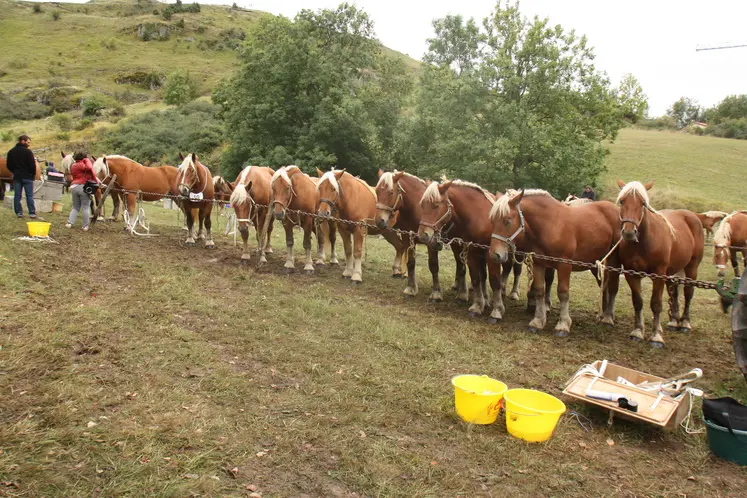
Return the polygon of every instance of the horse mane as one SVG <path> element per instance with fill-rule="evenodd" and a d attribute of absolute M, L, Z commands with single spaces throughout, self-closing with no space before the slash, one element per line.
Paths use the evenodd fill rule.
<path fill-rule="evenodd" d="M 714 235 L 714 244 L 718 246 L 726 246 L 730 245 L 731 232 L 730 219 L 736 212 L 729 215 L 723 219 Z"/>
<path fill-rule="evenodd" d="M 640 181 L 632 181 L 625 185 L 620 191 L 616 200 L 616 204 L 620 203 L 621 199 L 631 194 L 635 197 L 639 195 L 644 202 L 644 207 L 654 214 L 659 216 L 666 224 L 672 237 L 676 239 L 676 232 L 671 222 L 666 217 L 650 206 L 649 196 L 645 187 Z"/>
<path fill-rule="evenodd" d="M 701 213 L 700 214 L 708 218 L 713 218 L 717 220 L 722 219 L 730 215 L 727 212 L 711 210 L 713 211 L 709 211 Z"/>
<path fill-rule="evenodd" d="M 505 195 L 501 196 L 498 200 L 494 202 L 489 214 L 489 218 L 493 221 L 498 218 L 504 217 L 510 215 L 510 209 L 509 202 L 522 192 L 520 191 L 522 190 L 508 189 Z M 527 189 L 523 191 L 523 197 L 533 197 L 537 196 L 553 198 L 549 192 L 541 189 Z"/>
<path fill-rule="evenodd" d="M 184 158 L 181 164 L 178 168 L 179 171 L 186 171 L 190 166 L 194 166 L 194 162 L 192 158 L 194 154 L 187 154 Z"/>
<path fill-rule="evenodd" d="M 390 191 L 394 191 L 394 183 L 393 176 L 399 171 L 395 170 L 392 172 L 384 172 L 378 181 L 376 186 L 377 188 L 382 185 L 386 186 Z M 404 172 L 404 175 L 412 178 L 417 180 L 425 185 L 426 183 L 424 180 L 414 175 Z"/>
<path fill-rule="evenodd" d="M 67 155 L 62 159 L 61 164 L 61 170 L 64 174 L 69 172 L 71 167 L 74 162 L 73 158 L 73 154 L 72 153 Z"/>
<path fill-rule="evenodd" d="M 301 171 L 296 165 L 290 165 L 288 166 L 284 166 L 278 169 L 273 175 L 271 179 L 270 185 L 272 186 L 279 178 L 281 178 L 290 185 L 292 185 L 290 177 L 288 174 L 288 171 L 293 169 Z"/>
<path fill-rule="evenodd" d="M 218 185 L 218 183 L 224 181 L 222 176 L 213 176 L 212 178 L 214 187 Z"/>
<path fill-rule="evenodd" d="M 316 186 L 317 191 L 319 191 L 322 184 L 325 180 L 328 181 L 335 191 L 335 192 L 340 193 L 340 187 L 337 179 L 334 174 L 336 171 L 333 167 L 331 170 L 324 173 L 320 179 Z"/>
<path fill-rule="evenodd" d="M 249 197 L 249 194 L 247 190 L 245 185 L 246 179 L 248 175 L 251 170 L 252 166 L 250 165 L 243 169 L 231 195 L 229 202 L 233 205 L 240 205 L 246 203 Z"/>
<path fill-rule="evenodd" d="M 432 182 L 426 189 L 420 201 L 421 205 L 425 202 L 434 202 L 436 203 L 441 202 L 442 198 L 441 194 L 438 188 L 440 184 L 437 182 Z M 476 190 L 484 195 L 491 203 L 495 203 L 495 198 L 492 194 L 482 187 L 474 183 L 462 180 L 456 179 L 452 181 L 452 186 L 470 188 Z M 445 176 L 441 180 L 442 183 L 448 181 Z"/>

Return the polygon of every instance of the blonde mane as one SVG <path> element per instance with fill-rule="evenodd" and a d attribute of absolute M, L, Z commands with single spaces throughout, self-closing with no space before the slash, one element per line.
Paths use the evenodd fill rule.
<path fill-rule="evenodd" d="M 278 179 L 282 178 L 288 185 L 292 185 L 292 183 L 289 174 L 288 176 L 288 171 L 293 169 L 301 171 L 297 166 L 293 165 L 285 166 L 278 169 L 273 175 L 271 179 L 270 185 L 272 186 Z"/>
<path fill-rule="evenodd" d="M 233 205 L 240 205 L 245 203 L 248 201 L 249 195 L 245 185 L 247 177 L 251 170 L 252 166 L 246 166 L 242 171 L 234 189 L 231 195 L 229 202 Z"/>
<path fill-rule="evenodd" d="M 441 179 L 441 183 L 437 182 L 432 182 L 426 189 L 420 201 L 421 205 L 425 202 L 432 202 L 436 203 L 441 202 L 442 198 L 441 194 L 438 188 L 440 184 L 447 182 L 447 179 L 444 175 Z M 476 190 L 481 193 L 493 204 L 496 200 L 493 194 L 492 194 L 482 187 L 474 183 L 462 180 L 456 179 L 450 184 L 453 186 L 470 188 Z"/>
<path fill-rule="evenodd" d="M 663 215 L 650 206 L 649 196 L 645 187 L 640 181 L 632 181 L 625 185 L 620 191 L 616 200 L 616 204 L 619 204 L 622 199 L 627 196 L 632 194 L 634 198 L 639 195 L 644 203 L 644 207 L 653 214 L 659 216 L 666 224 L 673 238 L 676 239 L 676 232 L 670 221 Z"/>
<path fill-rule="evenodd" d="M 440 192 L 438 188 L 440 184 L 437 182 L 432 182 L 426 189 L 420 201 L 421 205 L 427 202 L 440 203 L 442 199 Z"/>
<path fill-rule="evenodd" d="M 316 186 L 317 191 L 319 191 L 321 186 L 324 182 L 324 181 L 328 181 L 334 190 L 339 194 L 340 190 L 339 184 L 335 175 L 336 170 L 333 168 L 332 170 L 325 172 L 318 182 Z"/>
<path fill-rule="evenodd" d="M 489 216 L 491 221 L 510 215 L 510 207 L 509 202 L 522 192 L 520 190 L 510 189 L 496 201 L 495 201 L 490 211 Z M 544 190 L 540 189 L 525 189 L 523 195 L 525 197 L 539 196 L 552 198 L 551 194 Z"/>
<path fill-rule="evenodd" d="M 376 188 L 383 185 L 391 191 L 394 191 L 394 181 L 393 176 L 398 173 L 397 169 L 392 172 L 384 172 L 379 179 L 376 185 Z M 419 181 L 425 185 L 426 183 L 425 181 L 418 177 L 405 172 L 404 175 L 415 179 Z"/>
<path fill-rule="evenodd" d="M 192 158 L 193 154 L 187 154 L 184 158 L 181 164 L 177 169 L 181 172 L 185 172 L 188 168 L 193 167 L 195 166 L 194 162 Z"/>
<path fill-rule="evenodd" d="M 62 159 L 61 164 L 61 171 L 64 173 L 69 173 L 71 167 L 74 162 L 73 158 L 73 154 L 72 153 L 67 155 Z M 98 158 L 97 161 L 95 162 L 98 162 Z"/>
<path fill-rule="evenodd" d="M 734 212 L 723 219 L 714 235 L 714 244 L 717 246 L 726 246 L 730 245 L 731 233 L 730 219 Z"/>
<path fill-rule="evenodd" d="M 725 212 L 721 211 L 717 211 L 711 210 L 713 211 L 709 211 L 701 213 L 700 214 L 706 217 L 710 218 L 714 218 L 718 220 L 727 217 L 729 214 Z"/>

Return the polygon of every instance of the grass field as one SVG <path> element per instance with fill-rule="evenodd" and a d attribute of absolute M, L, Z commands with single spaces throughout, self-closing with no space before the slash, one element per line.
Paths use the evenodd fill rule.
<path fill-rule="evenodd" d="M 563 416 L 551 441 L 532 445 L 508 436 L 501 416 L 494 426 L 468 426 L 455 416 L 450 378 L 459 373 L 487 374 L 515 387 L 535 388 L 558 396 L 565 380 L 583 364 L 603 358 L 666 377 L 700 366 L 706 374 L 698 384 L 709 396 L 729 395 L 747 402 L 747 386 L 735 367 L 728 316 L 721 313 L 715 292 L 696 291 L 692 334 L 666 333 L 667 348 L 659 351 L 626 338 L 633 324 L 629 294 L 623 283 L 618 301 L 616 326 L 609 330 L 595 324 L 599 296 L 590 275 L 576 274 L 571 287 L 574 328 L 569 339 L 557 339 L 549 332 L 558 312 L 552 309 L 546 334 L 529 335 L 524 302 L 509 302 L 505 320 L 497 326 L 466 318 L 467 306 L 453 303 L 453 292 L 446 292 L 444 304 L 428 304 L 429 279 L 422 249 L 418 253 L 419 296 L 408 300 L 402 295 L 404 282 L 390 278 L 391 248 L 373 236 L 367 240 L 363 286 L 350 286 L 337 267 L 323 267 L 315 275 L 285 274 L 281 230 L 277 226 L 269 265 L 260 269 L 239 266 L 239 251 L 225 235 L 216 236 L 217 251 L 185 247 L 175 212 L 147 206 L 157 238 L 143 239 L 126 235 L 119 224 L 97 224 L 91 232 L 63 229 L 64 215 L 48 215 L 57 245 L 14 241 L 26 228 L 8 209 L 0 209 L 0 419 L 0 494 L 11 496 L 246 496 L 253 492 L 273 496 L 743 496 L 746 470 L 711 456 L 703 434 L 668 432 L 618 420 L 608 428 L 605 413 L 576 403 L 567 406 L 592 420 L 593 429 L 586 433 L 570 415 Z M 453 275 L 453 262 L 441 257 L 443 286 L 447 289 Z M 715 280 L 709 249 L 699 277 Z M 699 401 L 693 413 L 699 428 Z"/>

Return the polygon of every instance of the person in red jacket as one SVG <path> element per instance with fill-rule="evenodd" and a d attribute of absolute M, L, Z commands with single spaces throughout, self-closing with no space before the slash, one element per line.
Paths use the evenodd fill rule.
<path fill-rule="evenodd" d="M 90 194 L 86 192 L 84 188 L 87 182 L 100 183 L 96 176 L 91 162 L 83 152 L 77 152 L 73 158 L 75 162 L 71 167 L 70 171 L 72 178 L 70 189 L 72 197 L 73 208 L 70 213 L 66 227 L 71 229 L 77 218 L 78 214 L 82 209 L 83 217 L 83 231 L 88 231 L 89 227 L 91 199 Z"/>

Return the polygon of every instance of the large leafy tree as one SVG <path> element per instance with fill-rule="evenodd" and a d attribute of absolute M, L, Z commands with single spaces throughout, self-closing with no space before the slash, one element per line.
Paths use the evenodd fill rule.
<path fill-rule="evenodd" d="M 240 67 L 235 75 L 222 83 L 213 95 L 214 101 L 222 106 L 230 144 L 223 161 L 225 173 L 233 174 L 247 161 L 275 166 L 294 163 L 309 171 L 317 167 L 325 169 L 332 165 L 347 168 L 351 173 L 373 178 L 379 164 L 388 163 L 400 110 L 411 87 L 404 64 L 382 55 L 378 41 L 374 38 L 373 23 L 365 13 L 346 3 L 333 10 L 301 11 L 293 21 L 283 17 L 264 16 L 249 34 L 240 56 Z"/>
<path fill-rule="evenodd" d="M 424 67 L 411 119 L 403 130 L 406 145 L 397 150 L 399 162 L 424 174 L 435 176 L 441 174 L 475 180 L 490 188 L 521 187 L 543 187 L 557 194 L 564 194 L 584 183 L 593 183 L 602 171 L 605 152 L 601 141 L 614 138 L 622 123 L 619 110 L 607 78 L 594 68 L 593 53 L 585 38 L 551 25 L 547 19 L 528 20 L 520 14 L 518 2 L 512 5 L 499 2 L 493 14 L 484 20 L 482 29 L 475 29 L 474 22 L 451 16 L 435 22 L 437 36 L 430 40 L 426 60 L 432 62 Z"/>
<path fill-rule="evenodd" d="M 639 82 L 632 74 L 628 73 L 623 76 L 617 94 L 617 100 L 622 114 L 625 119 L 632 123 L 636 123 L 646 116 L 648 109 L 648 97 L 644 92 Z"/>
<path fill-rule="evenodd" d="M 681 97 L 667 110 L 666 114 L 675 120 L 675 122 L 678 128 L 682 128 L 687 126 L 698 119 L 701 113 L 701 109 L 696 100 L 686 97 Z"/>

